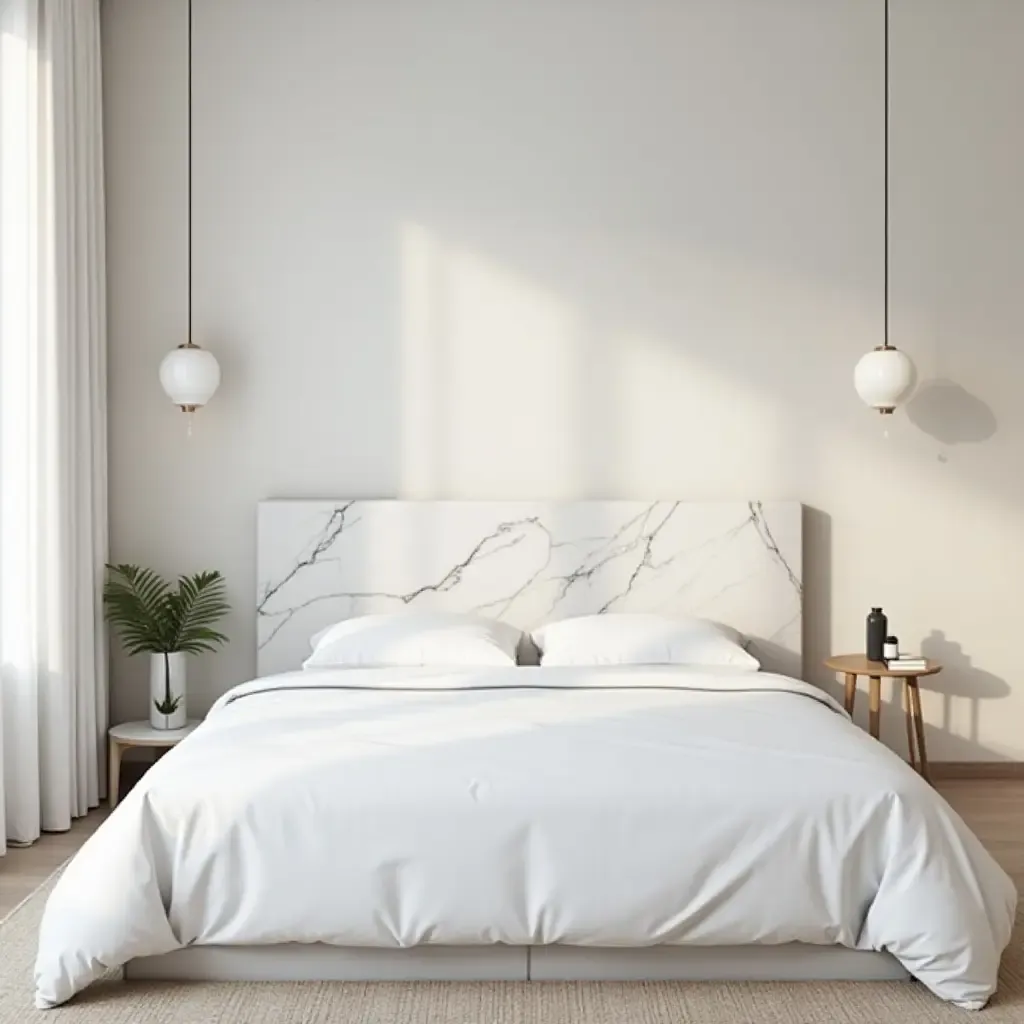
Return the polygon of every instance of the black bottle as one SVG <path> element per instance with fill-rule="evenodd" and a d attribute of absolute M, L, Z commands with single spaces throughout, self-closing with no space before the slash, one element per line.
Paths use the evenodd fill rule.
<path fill-rule="evenodd" d="M 888 630 L 888 620 L 880 607 L 871 608 L 871 612 L 867 618 L 867 636 L 866 655 L 869 660 L 882 662 L 884 654 L 884 645 Z"/>

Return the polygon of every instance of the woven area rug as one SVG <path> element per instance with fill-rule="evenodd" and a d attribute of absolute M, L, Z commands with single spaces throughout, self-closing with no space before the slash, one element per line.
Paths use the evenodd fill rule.
<path fill-rule="evenodd" d="M 942 1003 L 916 983 L 697 984 L 689 983 L 230 983 L 210 984 L 126 983 L 113 976 L 93 986 L 70 1004 L 57 1010 L 37 1011 L 32 1007 L 32 972 L 39 921 L 52 879 L 0 924 L 0 1024 L 21 1024 L 34 1020 L 56 1024 L 321 1024 L 427 1024 L 727 1024 L 926 1024 L 975 1020 L 980 1024 L 1024 1023 L 1024 925 L 1019 914 L 1013 941 L 1004 957 L 999 992 L 980 1017 Z"/>

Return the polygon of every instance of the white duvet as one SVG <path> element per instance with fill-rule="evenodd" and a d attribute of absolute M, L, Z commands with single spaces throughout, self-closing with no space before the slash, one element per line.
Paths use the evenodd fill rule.
<path fill-rule="evenodd" d="M 777 675 L 673 668 L 517 668 L 483 670 L 351 669 L 293 673 L 245 683 L 220 699 L 203 726 L 158 762 L 75 857 L 51 893 L 42 923 L 36 973 L 38 1007 L 61 1004 L 112 966 L 193 944 L 250 944 L 315 941 L 354 946 L 406 947 L 421 944 L 727 945 L 800 941 L 889 951 L 939 997 L 979 1009 L 995 989 L 999 959 L 1010 935 L 1017 895 L 1009 879 L 942 798 L 892 753 L 866 735 L 821 690 Z"/>

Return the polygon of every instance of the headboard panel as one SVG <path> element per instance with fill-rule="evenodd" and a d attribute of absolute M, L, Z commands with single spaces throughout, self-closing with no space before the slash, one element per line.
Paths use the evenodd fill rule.
<path fill-rule="evenodd" d="M 297 668 L 309 652 L 309 637 L 324 625 L 354 615 L 416 607 L 476 612 L 530 629 L 550 619 L 615 610 L 700 615 L 735 627 L 751 639 L 751 647 L 766 669 L 801 675 L 801 505 L 787 502 L 692 503 L 667 501 L 469 502 L 378 500 L 274 500 L 260 503 L 258 513 L 258 670 L 261 676 Z"/>

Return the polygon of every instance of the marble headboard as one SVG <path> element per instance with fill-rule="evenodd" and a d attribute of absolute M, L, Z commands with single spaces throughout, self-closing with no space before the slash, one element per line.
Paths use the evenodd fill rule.
<path fill-rule="evenodd" d="M 652 611 L 705 616 L 743 631 L 764 668 L 800 677 L 802 660 L 801 505 L 787 502 L 692 503 L 667 501 L 471 502 L 377 500 L 275 500 L 260 503 L 258 511 L 258 669 L 260 676 L 297 668 L 309 653 L 309 637 L 325 625 L 353 615 L 415 607 L 478 612 L 529 629 L 553 618 L 607 611 Z"/>

